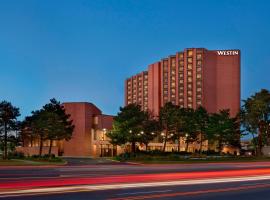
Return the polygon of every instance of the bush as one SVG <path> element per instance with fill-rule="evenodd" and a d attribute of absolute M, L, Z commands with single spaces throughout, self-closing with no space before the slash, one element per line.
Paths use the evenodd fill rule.
<path fill-rule="evenodd" d="M 9 152 L 8 155 L 8 159 L 23 159 L 25 157 L 23 152 L 19 152 L 13 151 L 15 152 Z"/>

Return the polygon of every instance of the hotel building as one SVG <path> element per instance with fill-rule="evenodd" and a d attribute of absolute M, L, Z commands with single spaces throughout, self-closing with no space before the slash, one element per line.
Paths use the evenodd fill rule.
<path fill-rule="evenodd" d="M 159 115 L 160 108 L 167 102 L 171 102 L 182 107 L 195 108 L 199 106 L 203 106 L 211 113 L 215 113 L 222 109 L 230 109 L 231 116 L 235 116 L 240 111 L 240 50 L 208 50 L 204 48 L 188 48 L 175 54 L 149 65 L 147 70 L 126 79 L 125 84 L 125 105 L 133 103 L 141 105 L 142 109 L 152 112 L 155 116 Z"/>
<path fill-rule="evenodd" d="M 101 110 L 91 103 L 85 102 L 67 102 L 62 104 L 64 108 L 66 113 L 69 114 L 74 126 L 75 126 L 71 139 L 67 141 L 65 140 L 53 141 L 52 149 L 52 153 L 57 156 L 76 157 L 105 157 L 115 156 L 123 151 L 119 146 L 115 146 L 111 144 L 109 139 L 106 135 L 107 131 L 112 129 L 113 116 L 103 114 Z M 15 151 L 21 152 L 28 156 L 35 155 L 39 155 L 39 145 L 40 143 L 39 138 L 32 139 L 28 138 L 23 138 L 23 143 L 22 147 L 17 147 Z M 48 154 L 49 150 L 49 141 L 45 140 L 43 143 L 43 147 L 42 154 Z"/>

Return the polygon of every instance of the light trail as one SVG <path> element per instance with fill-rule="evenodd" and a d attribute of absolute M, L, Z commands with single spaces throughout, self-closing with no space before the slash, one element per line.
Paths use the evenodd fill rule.
<path fill-rule="evenodd" d="M 217 178 L 207 179 L 193 180 L 171 181 L 154 182 L 138 183 L 128 183 L 118 184 L 96 185 L 92 185 L 70 186 L 63 187 L 47 188 L 40 188 L 28 189 L 12 191 L 1 191 L 1 195 L 0 198 L 22 196 L 43 195 L 48 194 L 69 193 L 82 192 L 86 192 L 102 190 L 124 189 L 131 188 L 140 188 L 151 187 L 170 186 L 191 185 L 206 184 L 236 182 L 255 181 L 270 180 L 270 175 L 264 175 L 259 176 L 242 177 L 228 178 Z M 247 188 L 268 187 L 270 186 L 270 184 L 262 184 L 260 185 L 241 186 L 241 189 Z M 127 199 L 126 197 L 124 198 L 114 198 L 117 200 Z M 137 199 L 143 199 L 148 197 L 141 196 Z M 176 193 L 177 196 L 183 193 Z M 216 189 L 211 192 L 218 191 L 218 189 Z M 229 189 L 221 189 L 225 191 Z M 194 191 L 198 193 L 201 191 Z M 188 192 L 182 194 L 188 194 Z M 161 194 L 163 195 L 169 195 L 167 194 Z M 157 196 L 162 196 L 160 194 Z M 131 199 L 136 197 L 130 198 Z M 236 188 L 238 187 L 233 187 Z M 150 197 L 153 198 L 155 197 Z"/>

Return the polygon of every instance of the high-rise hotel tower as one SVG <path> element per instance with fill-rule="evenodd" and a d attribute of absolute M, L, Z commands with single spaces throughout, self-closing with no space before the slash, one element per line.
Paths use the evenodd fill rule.
<path fill-rule="evenodd" d="M 234 116 L 239 112 L 240 106 L 240 50 L 208 50 L 204 48 L 188 48 L 183 51 L 179 52 L 174 55 L 170 56 L 148 66 L 148 70 L 135 75 L 125 80 L 125 105 L 133 103 L 141 105 L 143 110 L 148 110 L 157 116 L 161 107 L 167 102 L 171 102 L 182 107 L 196 108 L 201 105 L 207 109 L 211 113 L 217 112 L 222 109 L 230 109 L 231 115 Z"/>

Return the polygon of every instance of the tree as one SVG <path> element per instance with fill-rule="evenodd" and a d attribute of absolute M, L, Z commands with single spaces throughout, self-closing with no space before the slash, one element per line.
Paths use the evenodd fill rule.
<path fill-rule="evenodd" d="M 266 144 L 270 146 L 270 93 L 267 89 L 262 89 L 261 91 L 256 93 L 250 97 L 243 101 L 243 105 L 241 109 L 240 115 L 242 124 L 246 131 L 247 132 L 252 134 L 253 140 L 257 142 L 255 144 L 256 148 L 256 152 L 257 156 L 262 154 L 263 141 L 265 137 L 266 139 Z M 257 135 L 258 139 L 256 141 L 255 138 Z"/>
<path fill-rule="evenodd" d="M 183 129 L 186 134 L 186 151 L 188 151 L 188 148 L 189 144 L 194 142 L 197 141 L 198 137 L 197 126 L 195 115 L 195 111 L 191 108 L 186 108 L 186 113 L 184 118 L 185 122 L 186 122 L 184 127 L 183 128 Z"/>
<path fill-rule="evenodd" d="M 0 102 L 0 126 L 2 127 L 4 135 L 3 141 L 4 150 L 3 159 L 7 159 L 7 152 L 8 132 L 13 131 L 16 129 L 16 123 L 17 117 L 21 116 L 20 115 L 19 108 L 13 106 L 10 102 L 5 101 L 1 101 L 3 102 Z"/>
<path fill-rule="evenodd" d="M 63 106 L 59 102 L 52 98 L 48 104 L 44 105 L 42 109 L 32 112 L 32 116 L 26 117 L 23 123 L 22 133 L 24 138 L 30 138 L 31 142 L 35 138 L 39 138 L 39 156 L 42 156 L 43 144 L 44 140 L 49 140 L 49 149 L 48 153 L 50 157 L 51 155 L 52 145 L 53 141 L 57 141 L 65 139 L 65 140 L 69 140 L 71 137 L 74 129 L 74 125 L 72 125 L 72 120 L 69 119 L 71 116 L 66 114 Z"/>
<path fill-rule="evenodd" d="M 64 108 L 60 103 L 60 102 L 53 98 L 52 100 L 51 98 L 50 103 L 49 103 L 43 106 L 43 110 L 46 112 L 46 116 L 47 120 L 46 119 L 47 135 L 47 139 L 50 141 L 49 146 L 49 157 L 51 154 L 52 145 L 53 141 L 68 140 L 70 140 L 74 129 L 74 125 L 72 125 L 72 120 L 70 120 L 70 115 L 66 113 Z"/>
<path fill-rule="evenodd" d="M 181 138 L 184 137 L 185 137 L 185 130 L 186 124 L 189 122 L 186 119 L 186 109 L 184 108 L 178 108 L 177 112 L 174 112 L 173 119 L 173 126 L 174 132 L 172 138 L 172 139 L 177 141 L 178 145 L 178 150 L 176 151 L 180 152 L 181 146 Z"/>
<path fill-rule="evenodd" d="M 202 153 L 202 143 L 206 140 L 207 140 L 206 130 L 207 128 L 209 117 L 208 113 L 207 113 L 206 109 L 200 106 L 195 111 L 195 121 L 197 129 L 197 132 L 200 137 L 200 147 L 199 152 Z"/>
<path fill-rule="evenodd" d="M 136 147 L 136 142 L 140 142 L 140 134 L 142 130 L 143 132 L 143 122 L 147 119 L 148 115 L 147 112 L 141 111 L 141 107 L 138 105 L 134 104 L 130 104 L 125 107 L 120 107 L 120 112 L 114 117 L 113 126 L 113 130 L 108 133 L 107 136 L 111 138 L 111 143 L 113 144 L 117 144 L 119 145 L 124 144 L 127 142 L 131 143 L 131 149 L 132 153 L 135 153 Z"/>
<path fill-rule="evenodd" d="M 209 118 L 209 121 L 208 126 L 206 131 L 209 142 L 217 142 L 218 144 L 218 148 L 219 152 L 221 152 L 225 144 L 234 145 L 234 147 L 237 142 L 239 142 L 240 137 L 239 136 L 239 125 L 237 122 L 236 118 L 232 118 L 231 119 L 229 110 L 228 109 L 226 110 L 222 110 L 218 113 L 211 114 Z"/>
<path fill-rule="evenodd" d="M 160 125 L 158 120 L 154 119 L 149 115 L 148 116 L 143 122 L 142 127 L 143 131 L 140 133 L 139 134 L 140 138 L 140 142 L 144 144 L 145 144 L 146 148 L 146 152 L 147 151 L 149 142 L 153 140 L 156 136 L 157 138 L 157 134 L 160 130 Z"/>
<path fill-rule="evenodd" d="M 160 120 L 161 128 L 165 131 L 164 140 L 163 152 L 165 152 L 166 148 L 166 144 L 168 139 L 168 136 L 169 132 L 172 132 L 174 128 L 173 129 L 174 124 L 175 116 L 177 112 L 178 108 L 178 106 L 174 105 L 170 102 L 168 102 L 160 109 L 159 120 Z"/>

